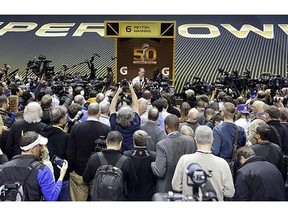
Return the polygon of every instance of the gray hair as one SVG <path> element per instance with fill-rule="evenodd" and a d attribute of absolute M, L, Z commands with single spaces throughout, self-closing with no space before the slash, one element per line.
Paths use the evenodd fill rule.
<path fill-rule="evenodd" d="M 140 98 L 139 100 L 138 98 L 139 107 L 141 107 L 142 108 L 143 106 L 143 110 L 147 110 L 148 104 L 148 100 L 147 100 L 144 98 Z"/>
<path fill-rule="evenodd" d="M 66 117 L 67 112 L 67 108 L 64 106 L 57 106 L 59 107 L 55 107 L 51 112 L 50 121 L 51 119 L 52 124 L 59 124 L 61 119 L 64 117 Z"/>
<path fill-rule="evenodd" d="M 195 94 L 195 92 L 191 89 L 189 89 L 185 91 L 185 94 L 189 97 L 196 95 Z"/>
<path fill-rule="evenodd" d="M 74 102 L 80 104 L 81 106 L 84 105 L 85 101 L 85 100 L 84 96 L 79 94 L 80 95 L 76 95 L 74 98 Z"/>
<path fill-rule="evenodd" d="M 135 133 L 134 131 L 133 138 L 134 145 L 139 146 L 146 146 L 148 141 L 148 136 L 147 132 L 146 132 L 143 130 L 137 130 Z"/>
<path fill-rule="evenodd" d="M 247 137 L 249 141 L 253 144 L 257 144 L 255 143 L 257 142 L 253 136 L 253 131 L 256 131 L 256 127 L 261 123 L 265 123 L 265 121 L 261 119 L 256 119 L 252 121 L 251 124 L 248 129 L 248 133 L 249 135 Z"/>
<path fill-rule="evenodd" d="M 106 96 L 102 93 L 98 93 L 96 96 L 96 102 L 99 103 L 103 101 L 105 97 Z"/>
<path fill-rule="evenodd" d="M 131 107 L 129 106 L 122 106 L 119 110 L 116 117 L 116 122 L 122 126 L 123 128 L 127 128 L 128 127 L 133 123 L 134 119 L 134 113 Z"/>
<path fill-rule="evenodd" d="M 110 107 L 110 103 L 108 101 L 104 100 L 99 103 L 100 107 L 101 113 L 107 113 L 108 112 Z"/>
<path fill-rule="evenodd" d="M 201 126 L 198 126 L 195 132 L 195 140 L 197 144 L 203 145 L 208 144 L 212 144 L 213 140 L 213 132 L 211 128 L 205 125 Z"/>
<path fill-rule="evenodd" d="M 180 128 L 180 132 L 181 134 L 189 136 L 194 137 L 194 132 L 192 128 L 187 125 L 184 125 Z"/>
<path fill-rule="evenodd" d="M 254 151 L 251 147 L 252 146 L 244 146 L 240 148 L 237 151 L 236 157 L 239 161 L 241 156 L 245 158 L 243 159 L 247 159 L 251 157 L 255 156 L 255 152 Z"/>
<path fill-rule="evenodd" d="M 24 120 L 28 123 L 35 123 L 40 122 L 43 115 L 43 112 L 41 107 L 39 103 L 35 102 L 31 102 L 25 107 L 23 116 Z"/>

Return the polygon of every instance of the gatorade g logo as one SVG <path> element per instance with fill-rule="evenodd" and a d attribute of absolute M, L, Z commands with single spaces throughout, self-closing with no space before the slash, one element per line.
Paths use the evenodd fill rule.
<path fill-rule="evenodd" d="M 135 47 L 133 50 L 133 63 L 136 64 L 157 64 L 157 52 L 155 48 L 154 47 L 150 47 L 149 44 L 145 43 L 140 47 Z"/>

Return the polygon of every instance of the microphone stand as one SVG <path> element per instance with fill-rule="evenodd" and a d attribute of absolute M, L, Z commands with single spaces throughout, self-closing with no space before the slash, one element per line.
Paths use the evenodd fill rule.
<path fill-rule="evenodd" d="M 85 63 L 87 63 L 87 60 L 83 61 L 85 62 L 81 62 L 77 64 L 75 64 L 70 67 L 66 67 L 65 72 L 65 77 L 68 75 L 72 75 L 75 73 L 71 74 L 67 73 L 67 71 L 71 69 L 76 67 Z"/>

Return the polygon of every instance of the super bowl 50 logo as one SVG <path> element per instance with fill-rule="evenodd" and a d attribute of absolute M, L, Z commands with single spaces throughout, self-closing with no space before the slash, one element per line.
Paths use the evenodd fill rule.
<path fill-rule="evenodd" d="M 133 50 L 133 63 L 136 64 L 157 64 L 157 52 L 155 48 L 154 47 L 150 47 L 149 44 L 145 43 L 140 47 L 135 47 Z"/>

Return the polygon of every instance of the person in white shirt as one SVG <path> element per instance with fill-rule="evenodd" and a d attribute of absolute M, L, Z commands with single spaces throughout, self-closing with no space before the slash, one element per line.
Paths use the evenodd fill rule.
<path fill-rule="evenodd" d="M 101 114 L 100 115 L 99 122 L 100 122 L 110 127 L 111 127 L 110 124 L 109 117 L 110 119 L 109 115 L 110 103 L 106 100 L 103 100 L 99 103 L 100 107 Z"/>
<path fill-rule="evenodd" d="M 240 112 L 240 118 L 235 121 L 235 124 L 244 128 L 247 136 L 248 127 L 249 128 L 251 124 L 251 122 L 250 113 L 246 104 L 238 104 L 237 107 L 238 112 Z"/>
<path fill-rule="evenodd" d="M 142 88 L 143 88 L 146 82 L 145 74 L 145 70 L 143 67 L 139 68 L 138 72 L 138 76 L 134 78 L 133 78 L 132 83 L 133 87 L 135 85 L 133 84 L 140 83 Z"/>

